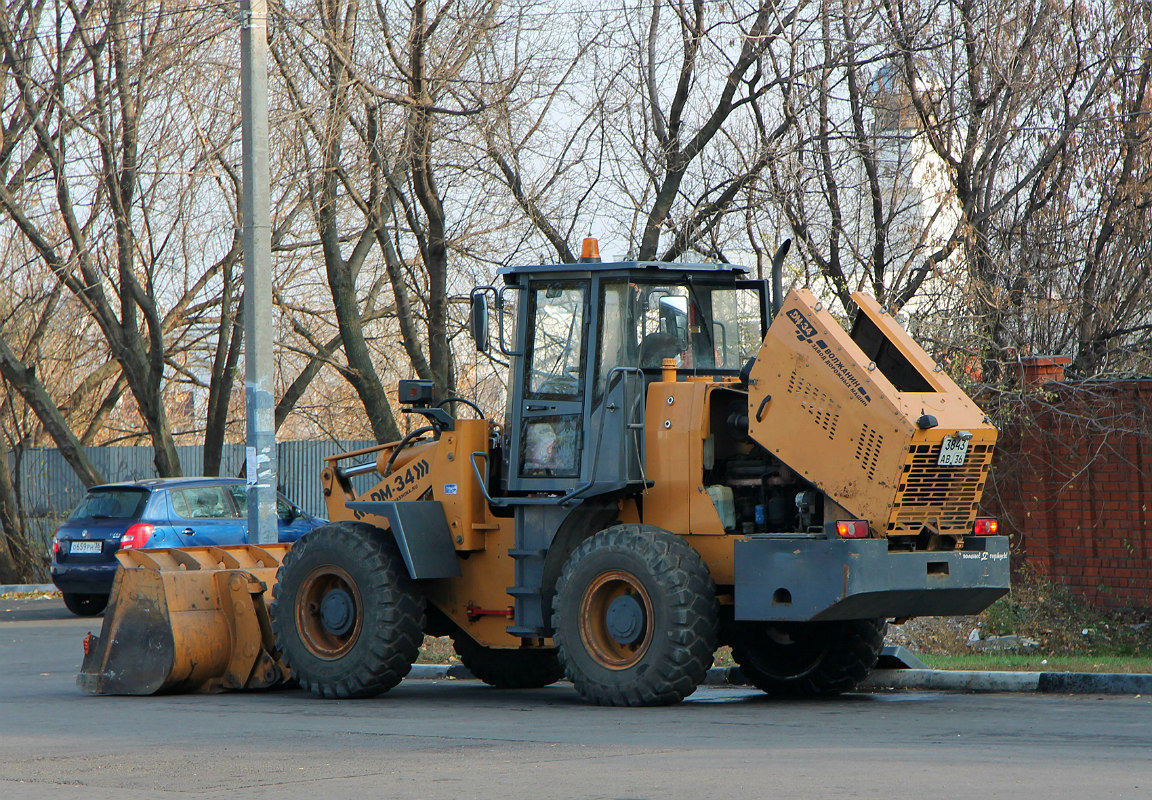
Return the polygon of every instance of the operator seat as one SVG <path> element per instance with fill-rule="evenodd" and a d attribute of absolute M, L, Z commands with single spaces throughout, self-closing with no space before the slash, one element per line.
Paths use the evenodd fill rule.
<path fill-rule="evenodd" d="M 675 358 L 685 349 L 681 340 L 672 334 L 663 332 L 646 335 L 640 344 L 638 362 L 640 368 L 660 368 L 664 358 Z"/>

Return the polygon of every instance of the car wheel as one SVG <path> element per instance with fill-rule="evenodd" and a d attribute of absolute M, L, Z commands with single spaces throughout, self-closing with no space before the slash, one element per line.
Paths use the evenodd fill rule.
<path fill-rule="evenodd" d="M 109 600 L 109 595 L 103 594 L 73 593 L 63 593 L 63 600 L 69 611 L 78 616 L 95 616 L 101 614 L 105 609 Z"/>

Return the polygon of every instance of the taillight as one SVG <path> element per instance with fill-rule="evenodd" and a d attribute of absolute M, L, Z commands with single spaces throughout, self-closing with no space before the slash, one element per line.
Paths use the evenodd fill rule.
<path fill-rule="evenodd" d="M 976 518 L 973 531 L 973 536 L 992 536 L 998 534 L 999 524 L 997 518 Z"/>
<path fill-rule="evenodd" d="M 120 545 L 121 549 L 127 549 L 142 548 L 146 546 L 155 529 L 153 525 L 141 523 L 137 523 L 128 528 L 121 538 Z"/>
<path fill-rule="evenodd" d="M 52 543 L 52 549 L 54 555 L 59 555 L 60 551 L 60 544 L 58 538 L 54 537 Z"/>
<path fill-rule="evenodd" d="M 867 538 L 869 534 L 869 529 L 868 522 L 863 520 L 836 521 L 836 532 L 839 537 L 845 539 L 852 539 Z"/>

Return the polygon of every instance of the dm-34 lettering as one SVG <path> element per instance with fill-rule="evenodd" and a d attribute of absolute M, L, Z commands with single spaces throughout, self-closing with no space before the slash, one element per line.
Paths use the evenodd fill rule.
<path fill-rule="evenodd" d="M 421 488 L 420 481 L 430 473 L 430 466 L 425 458 L 408 467 L 401 472 L 394 473 L 369 493 L 369 498 L 374 501 L 386 501 L 401 500 Z M 356 511 L 355 517 L 363 519 L 363 512 Z"/>

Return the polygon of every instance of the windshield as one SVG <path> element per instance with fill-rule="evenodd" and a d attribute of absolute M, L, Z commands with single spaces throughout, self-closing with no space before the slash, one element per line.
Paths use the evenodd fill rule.
<path fill-rule="evenodd" d="M 646 283 L 621 281 L 605 282 L 602 299 L 603 315 L 598 380 L 602 384 L 612 367 L 621 366 L 658 370 L 664 358 L 674 358 L 679 369 L 705 374 L 736 374 L 758 350 L 763 336 L 759 292 L 749 287 L 722 286 L 686 280 L 681 283 Z"/>
<path fill-rule="evenodd" d="M 139 517 L 148 498 L 148 491 L 141 489 L 111 488 L 90 490 L 87 496 L 68 519 L 74 521 L 107 519 L 122 520 L 131 520 Z"/>

